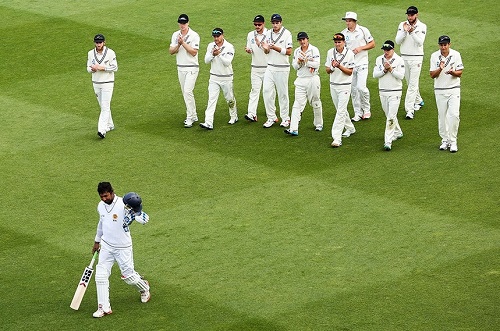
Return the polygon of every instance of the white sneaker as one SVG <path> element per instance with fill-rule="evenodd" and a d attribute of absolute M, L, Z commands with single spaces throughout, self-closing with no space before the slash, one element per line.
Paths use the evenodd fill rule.
<path fill-rule="evenodd" d="M 392 144 L 384 144 L 384 150 L 389 151 L 392 149 Z"/>
<path fill-rule="evenodd" d="M 423 100 L 418 104 L 414 104 L 414 110 L 416 111 L 420 110 L 423 105 L 424 107 L 424 102 Z"/>
<path fill-rule="evenodd" d="M 191 128 L 193 125 L 193 121 L 186 119 L 184 122 L 184 127 L 187 128 Z"/>
<path fill-rule="evenodd" d="M 280 124 L 281 127 L 289 127 L 290 123 L 290 120 L 283 120 Z"/>
<path fill-rule="evenodd" d="M 398 140 L 402 138 L 403 138 L 403 133 L 399 134 L 394 135 L 393 140 L 394 141 Z"/>
<path fill-rule="evenodd" d="M 256 115 L 246 114 L 245 115 L 245 119 L 251 122 L 257 122 L 257 117 Z"/>
<path fill-rule="evenodd" d="M 213 126 L 207 123 L 200 123 L 199 126 L 205 129 L 209 130 L 213 130 Z"/>
<path fill-rule="evenodd" d="M 142 303 L 146 303 L 150 300 L 151 296 L 150 291 L 149 290 L 141 292 L 140 297 L 141 295 L 141 301 Z M 149 286 L 149 282 L 146 280 L 144 280 L 147 285 Z"/>
<path fill-rule="evenodd" d="M 284 133 L 288 134 L 292 136 L 297 136 L 299 135 L 298 131 L 293 131 L 289 129 L 285 129 L 284 132 Z"/>
<path fill-rule="evenodd" d="M 439 147 L 440 150 L 447 150 L 449 147 L 449 143 L 447 142 L 442 142 L 442 143 Z"/>
<path fill-rule="evenodd" d="M 269 119 L 263 124 L 264 129 L 265 128 L 269 128 L 273 126 L 277 121 L 278 123 L 278 119 L 273 120 Z"/>
<path fill-rule="evenodd" d="M 322 131 L 323 130 L 323 126 L 319 125 L 315 127 L 315 131 Z"/>
<path fill-rule="evenodd" d="M 405 118 L 409 120 L 413 119 L 414 117 L 414 113 L 410 112 L 407 112 Z"/>
<path fill-rule="evenodd" d="M 363 114 L 362 119 L 364 120 L 372 118 L 371 117 L 371 113 L 369 112 L 367 112 Z"/>
<path fill-rule="evenodd" d="M 331 144 L 331 145 L 333 148 L 337 148 L 341 146 L 343 144 L 340 142 L 338 142 L 334 140 Z"/>
<path fill-rule="evenodd" d="M 236 123 L 238 120 L 238 118 L 237 117 L 233 117 L 229 120 L 228 124 L 232 124 L 231 125 Z"/>
<path fill-rule="evenodd" d="M 362 120 L 362 116 L 361 118 L 360 116 L 356 114 L 351 120 L 355 122 L 357 122 L 361 120 Z"/>
<path fill-rule="evenodd" d="M 101 308 L 103 307 L 99 307 L 97 311 L 93 313 L 93 317 L 96 318 L 100 318 L 106 315 L 108 315 L 112 313 L 111 307 L 109 311 L 105 311 Z"/>
<path fill-rule="evenodd" d="M 452 153 L 456 153 L 458 151 L 458 147 L 456 142 L 452 142 L 450 145 L 449 151 Z"/>
<path fill-rule="evenodd" d="M 345 138 L 349 137 L 355 133 L 357 131 L 345 130 L 343 134 L 342 133 L 342 137 L 346 137 Z"/>

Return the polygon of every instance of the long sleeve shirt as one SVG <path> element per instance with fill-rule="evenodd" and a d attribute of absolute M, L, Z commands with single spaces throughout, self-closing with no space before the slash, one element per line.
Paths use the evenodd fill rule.
<path fill-rule="evenodd" d="M 398 27 L 398 29 L 395 40 L 396 43 L 401 45 L 400 48 L 400 53 L 403 60 L 423 60 L 424 52 L 424 43 L 427 31 L 427 26 L 419 20 L 417 19 L 412 32 L 408 32 L 404 30 L 404 23 L 408 23 L 407 21 L 401 22 Z"/>
<path fill-rule="evenodd" d="M 379 94 L 396 94 L 401 95 L 402 91 L 403 81 L 405 71 L 404 66 L 404 62 L 402 58 L 394 52 L 390 59 L 386 59 L 383 54 L 376 59 L 375 66 L 373 72 L 373 77 L 379 79 Z M 387 62 L 391 64 L 392 71 L 383 72 L 385 71 L 384 64 Z"/>
<path fill-rule="evenodd" d="M 105 46 L 104 45 L 102 53 L 98 53 L 95 48 L 88 52 L 87 63 L 87 71 L 92 74 L 92 82 L 96 84 L 110 83 L 114 82 L 114 72 L 118 71 L 118 66 L 115 52 L 111 49 Z M 98 71 L 92 72 L 91 66 L 95 64 L 104 65 L 106 69 L 103 71 Z"/>
<path fill-rule="evenodd" d="M 303 51 L 299 46 L 294 52 L 292 63 L 292 67 L 297 70 L 297 77 L 303 78 L 304 77 L 312 77 L 318 74 L 318 69 L 320 66 L 320 54 L 318 48 L 310 44 L 309 43 L 307 50 Z M 298 63 L 299 59 L 304 59 L 306 62 Z"/>
<path fill-rule="evenodd" d="M 223 44 L 219 47 L 214 42 L 208 43 L 205 59 L 206 64 L 211 64 L 210 75 L 210 79 L 222 81 L 228 81 L 233 79 L 233 73 L 232 62 L 234 55 L 235 50 L 233 45 L 226 40 L 224 40 Z M 220 53 L 216 56 L 213 55 L 213 51 L 216 47 L 220 49 Z"/>

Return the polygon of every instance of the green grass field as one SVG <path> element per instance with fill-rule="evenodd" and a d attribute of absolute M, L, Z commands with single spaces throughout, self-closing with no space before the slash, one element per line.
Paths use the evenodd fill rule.
<path fill-rule="evenodd" d="M 471 2 L 444 0 L 411 3 L 396 1 L 349 1 L 339 4 L 324 0 L 308 3 L 291 0 L 275 6 L 266 1 L 181 2 L 117 0 L 103 1 L 0 1 L 2 44 L 0 70 L 0 146 L 4 217 L 0 227 L 1 330 L 443 330 L 500 330 L 500 270 L 499 177 L 497 85 L 500 81 L 495 68 L 500 59 L 494 48 L 500 40 L 497 16 L 500 7 L 496 1 Z M 420 89 L 426 104 L 413 121 L 405 121 L 402 104 L 399 113 L 404 136 L 389 153 L 382 150 L 385 118 L 377 94 L 377 81 L 369 76 L 373 119 L 356 124 L 357 132 L 338 149 L 331 149 L 330 129 L 334 115 L 326 74 L 321 73 L 325 131 L 314 132 L 310 106 L 304 112 L 299 137 L 286 136 L 279 127 L 263 130 L 264 108 L 259 106 L 259 124 L 244 121 L 250 85 L 250 56 L 242 50 L 254 15 L 280 13 L 294 37 L 301 30 L 308 32 L 311 43 L 320 49 L 323 62 L 333 34 L 346 27 L 341 19 L 346 11 L 357 11 L 360 24 L 369 27 L 378 45 L 370 53 L 371 67 L 384 40 L 393 38 L 409 4 L 418 6 L 421 20 L 429 26 Z M 139 193 L 152 220 L 147 226 L 132 225 L 136 269 L 152 284 L 152 300 L 142 305 L 137 292 L 121 281 L 116 265 L 110 279 L 113 314 L 99 320 L 91 317 L 97 306 L 94 279 L 78 312 L 68 308 L 79 278 L 90 258 L 97 220 L 97 182 L 110 180 L 120 196 L 131 190 Z M 235 91 L 241 120 L 232 127 L 221 95 L 213 131 L 182 127 L 185 109 L 177 78 L 174 56 L 168 55 L 168 45 L 179 14 L 185 12 L 191 17 L 191 27 L 201 35 L 200 72 L 195 92 L 200 120 L 206 107 L 209 66 L 202 61 L 213 27 L 224 28 L 226 39 L 235 45 Z M 437 37 L 450 34 L 453 48 L 461 52 L 464 62 L 459 153 L 441 152 L 432 82 L 428 75 L 430 54 L 437 49 Z M 85 65 L 94 34 L 104 33 L 108 46 L 116 51 L 119 65 L 112 104 L 116 128 L 102 141 L 96 135 L 99 110 Z M 290 98 L 293 103 L 294 69 L 290 77 Z"/>

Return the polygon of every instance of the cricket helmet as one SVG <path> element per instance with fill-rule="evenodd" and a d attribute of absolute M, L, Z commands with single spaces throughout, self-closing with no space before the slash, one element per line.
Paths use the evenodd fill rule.
<path fill-rule="evenodd" d="M 125 205 L 129 206 L 131 208 L 136 212 L 141 212 L 142 210 L 142 200 L 140 196 L 137 193 L 133 192 L 129 192 L 123 197 L 123 201 Z"/>

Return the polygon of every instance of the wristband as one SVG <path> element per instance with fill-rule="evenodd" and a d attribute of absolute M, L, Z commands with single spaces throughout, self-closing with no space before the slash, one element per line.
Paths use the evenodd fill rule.
<path fill-rule="evenodd" d="M 286 55 L 286 48 L 281 48 L 280 53 L 280 54 L 285 55 Z"/>

